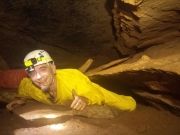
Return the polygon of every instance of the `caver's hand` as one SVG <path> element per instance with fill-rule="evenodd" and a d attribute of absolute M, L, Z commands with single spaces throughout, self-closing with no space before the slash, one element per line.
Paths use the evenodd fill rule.
<path fill-rule="evenodd" d="M 74 98 L 74 99 L 70 107 L 73 109 L 77 110 L 81 110 L 80 111 L 84 109 L 87 105 L 87 98 L 79 96 L 76 94 L 75 90 L 72 90 L 72 94 Z"/>
<path fill-rule="evenodd" d="M 17 107 L 21 105 L 25 104 L 25 101 L 21 99 L 18 99 L 14 100 L 8 104 L 7 103 L 6 108 L 10 111 L 11 111 Z"/>

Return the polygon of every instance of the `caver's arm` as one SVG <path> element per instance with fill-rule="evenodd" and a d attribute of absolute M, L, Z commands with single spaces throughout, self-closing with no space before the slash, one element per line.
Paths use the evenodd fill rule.
<path fill-rule="evenodd" d="M 20 106 L 26 103 L 27 99 L 23 98 L 16 97 L 15 99 L 8 104 L 7 103 L 6 107 L 9 111 L 13 111 L 16 107 Z"/>
<path fill-rule="evenodd" d="M 76 71 L 76 75 L 78 76 L 76 79 L 76 93 L 80 96 L 85 97 L 88 99 L 88 103 L 89 105 L 96 104 L 101 105 L 106 104 L 110 106 L 112 106 L 118 109 L 123 110 L 127 110 L 131 111 L 135 109 L 136 107 L 136 103 L 134 99 L 130 96 L 119 95 L 110 91 L 107 90 L 102 87 L 101 86 L 90 81 L 85 75 L 78 71 Z"/>

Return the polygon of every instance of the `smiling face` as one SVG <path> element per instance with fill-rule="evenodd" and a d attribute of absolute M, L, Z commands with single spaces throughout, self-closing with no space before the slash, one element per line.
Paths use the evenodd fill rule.
<path fill-rule="evenodd" d="M 55 83 L 55 75 L 56 69 L 54 64 L 48 63 L 44 63 L 46 64 L 42 64 L 34 67 L 34 70 L 29 72 L 28 73 L 29 76 L 35 85 L 41 89 L 41 90 L 45 92 L 49 91 L 50 87 L 54 84 L 52 83 Z"/>

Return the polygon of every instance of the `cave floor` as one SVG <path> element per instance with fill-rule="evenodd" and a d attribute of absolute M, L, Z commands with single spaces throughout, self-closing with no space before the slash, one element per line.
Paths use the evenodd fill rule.
<path fill-rule="evenodd" d="M 0 125 L 0 135 L 13 135 L 11 134 L 20 135 L 60 135 L 58 134 L 65 135 L 95 135 L 93 134 L 100 135 L 148 135 L 180 135 L 180 130 L 179 126 L 180 124 L 180 117 L 176 116 L 169 112 L 164 110 L 159 110 L 148 106 L 142 105 L 138 105 L 136 110 L 132 112 L 120 112 L 120 115 L 113 118 L 90 118 L 79 116 L 75 116 L 68 113 L 64 113 L 55 118 L 53 115 L 49 115 L 46 117 L 39 117 L 38 110 L 46 109 L 40 104 L 38 102 L 35 106 L 33 105 L 18 107 L 20 111 L 16 111 L 13 113 L 9 112 L 5 109 L 1 108 L 0 111 L 0 116 L 1 120 Z M 27 115 L 18 115 L 21 113 L 22 114 L 22 110 L 28 113 Z M 47 113 L 47 107 L 45 112 L 44 110 L 44 114 L 40 114 L 43 115 Z M 55 113 L 60 115 L 61 111 L 57 112 Z M 29 117 L 28 121 L 25 119 Z M 27 112 L 35 112 L 33 113 L 29 113 Z"/>

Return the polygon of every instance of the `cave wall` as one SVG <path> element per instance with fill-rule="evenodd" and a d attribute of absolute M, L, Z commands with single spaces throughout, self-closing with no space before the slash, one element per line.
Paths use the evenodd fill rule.
<path fill-rule="evenodd" d="M 119 51 L 120 52 L 125 55 L 132 54 L 138 52 L 138 50 L 142 50 L 152 46 L 167 44 L 169 41 L 169 45 L 173 40 L 178 40 L 177 43 L 179 42 L 180 38 L 180 1 L 178 0 L 165 0 L 161 1 L 151 0 L 116 0 L 114 3 L 113 15 L 114 17 L 114 26 L 116 30 L 116 39 L 117 37 L 116 47 Z"/>
<path fill-rule="evenodd" d="M 112 48 L 114 39 L 113 38 L 111 22 L 112 18 L 109 8 L 112 7 L 113 2 L 104 0 L 99 1 L 93 0 L 75 0 L 77 1 L 70 0 L 68 1 L 64 0 L 58 1 L 60 0 L 20 0 L 16 1 L 10 0 L 1 0 L 0 3 L 0 54 L 7 62 L 10 67 L 20 67 L 24 56 L 28 51 L 33 49 L 40 48 L 46 49 L 52 53 L 56 58 L 59 53 L 60 57 L 64 53 L 63 57 L 73 57 L 69 55 L 83 54 L 88 57 L 93 56 L 99 54 L 103 48 Z M 61 58 L 60 61 L 64 61 Z"/>
<path fill-rule="evenodd" d="M 103 0 L 99 1 L 93 0 L 85 0 L 87 1 L 79 0 L 75 1 L 71 0 L 67 1 L 63 0 L 60 1 L 56 0 L 20 0 L 16 1 L 10 0 L 0 0 L 0 55 L 7 63 L 11 67 L 22 67 L 22 60 L 24 56 L 28 51 L 39 48 L 45 49 L 50 52 L 57 61 L 60 61 L 60 66 L 65 65 L 69 62 L 72 62 L 80 64 L 85 58 L 82 60 L 78 60 L 78 58 L 87 57 L 92 57 L 96 59 L 100 57 L 99 63 L 104 61 L 105 57 L 114 59 L 119 57 L 113 49 L 114 45 L 120 54 L 121 55 L 130 55 L 136 53 L 152 46 L 171 44 L 177 45 L 179 43 L 180 27 L 180 2 L 177 0 L 166 0 L 162 1 L 148 0 Z"/>

